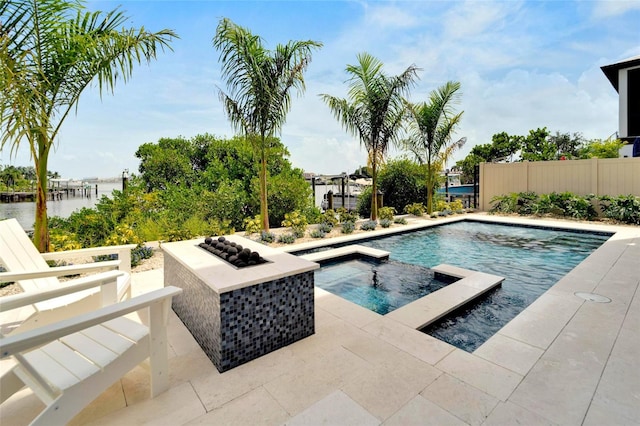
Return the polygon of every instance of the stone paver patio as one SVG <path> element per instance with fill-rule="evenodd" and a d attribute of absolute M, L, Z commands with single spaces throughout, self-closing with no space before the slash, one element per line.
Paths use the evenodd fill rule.
<path fill-rule="evenodd" d="M 480 215 L 464 216 L 497 222 L 524 223 L 616 232 L 614 236 L 472 354 L 462 351 L 393 319 L 393 315 L 382 316 L 317 288 L 315 294 L 316 334 L 226 372 L 220 374 L 173 312 L 169 321 L 171 389 L 153 400 L 148 398 L 149 378 L 143 365 L 134 369 L 73 419 L 72 424 L 111 425 L 155 424 L 176 425 L 218 424 L 223 425 L 449 425 L 550 424 L 573 425 L 640 425 L 640 294 L 640 228 Z M 4 425 L 26 425 L 43 406 L 29 390 L 23 390 L 0 406 L 0 422 Z M 162 269 L 133 274 L 132 289 L 137 294 L 163 285 Z M 597 303 L 575 296 L 576 292 L 596 293 L 611 298 L 611 303 Z"/>

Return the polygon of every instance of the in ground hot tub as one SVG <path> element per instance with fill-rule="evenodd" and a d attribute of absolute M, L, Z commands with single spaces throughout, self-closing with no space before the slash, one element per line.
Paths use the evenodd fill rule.
<path fill-rule="evenodd" d="M 172 304 L 173 309 L 220 372 L 225 371 L 306 337 L 314 333 L 314 270 L 318 268 L 318 264 L 266 246 L 233 234 L 225 239 L 259 254 L 266 262 L 239 268 L 200 247 L 201 239 L 162 244 L 164 259 L 164 286 L 174 285 L 183 289 L 183 294 L 174 297 Z"/>

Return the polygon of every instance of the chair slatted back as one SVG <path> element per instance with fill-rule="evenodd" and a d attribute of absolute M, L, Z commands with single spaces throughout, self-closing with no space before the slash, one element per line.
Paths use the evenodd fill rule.
<path fill-rule="evenodd" d="M 15 218 L 0 221 L 0 262 L 8 272 L 16 272 L 40 270 L 47 270 L 49 266 L 38 251 L 17 220 Z M 59 281 L 56 277 L 26 280 L 22 280 L 19 284 L 24 291 L 28 291 L 48 288 L 53 285 L 57 285 Z"/>

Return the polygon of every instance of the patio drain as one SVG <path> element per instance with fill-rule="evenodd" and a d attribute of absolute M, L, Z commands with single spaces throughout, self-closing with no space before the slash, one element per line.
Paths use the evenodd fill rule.
<path fill-rule="evenodd" d="M 575 292 L 574 294 L 579 297 L 587 301 L 599 303 L 610 303 L 611 299 L 605 296 L 599 295 L 599 294 L 584 292 Z"/>

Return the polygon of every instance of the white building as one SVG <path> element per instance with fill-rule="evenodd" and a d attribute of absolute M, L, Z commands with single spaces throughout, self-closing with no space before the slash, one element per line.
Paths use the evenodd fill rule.
<path fill-rule="evenodd" d="M 636 56 L 613 64 L 602 66 L 601 69 L 619 94 L 619 129 L 618 131 L 619 139 L 627 143 L 621 151 L 621 156 L 633 156 L 633 150 L 632 145 L 637 138 L 640 146 L 640 56 Z"/>

